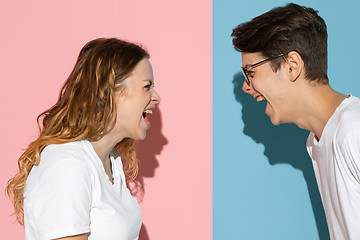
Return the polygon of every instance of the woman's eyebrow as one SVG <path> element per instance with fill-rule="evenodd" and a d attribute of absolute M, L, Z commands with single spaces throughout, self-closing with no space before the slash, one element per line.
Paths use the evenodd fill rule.
<path fill-rule="evenodd" d="M 154 83 L 154 81 L 149 79 L 145 79 L 142 81 L 151 82 L 149 83 L 153 85 Z"/>

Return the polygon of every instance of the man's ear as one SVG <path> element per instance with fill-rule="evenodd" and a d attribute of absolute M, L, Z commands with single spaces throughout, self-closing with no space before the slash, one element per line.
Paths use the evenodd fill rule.
<path fill-rule="evenodd" d="M 292 82 L 296 81 L 304 71 L 304 63 L 299 53 L 295 51 L 290 51 L 292 52 L 289 52 L 286 58 L 286 65 L 287 69 L 286 70 L 288 73 L 289 77 Z"/>

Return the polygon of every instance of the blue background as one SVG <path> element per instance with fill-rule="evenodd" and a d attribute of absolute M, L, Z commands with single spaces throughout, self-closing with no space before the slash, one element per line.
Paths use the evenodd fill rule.
<path fill-rule="evenodd" d="M 329 239 L 325 218 L 310 159 L 307 154 L 305 144 L 308 132 L 290 124 L 273 126 L 264 112 L 266 103 L 258 103 L 241 91 L 243 79 L 240 73 L 241 55 L 233 49 L 230 35 L 234 27 L 243 22 L 248 21 L 274 7 L 285 5 L 286 1 L 275 1 L 213 0 L 213 170 L 213 240 L 232 239 L 273 239 L 280 240 Z M 328 28 L 328 50 L 329 54 L 328 74 L 331 86 L 336 90 L 343 93 L 351 93 L 356 96 L 360 96 L 360 79 L 358 72 L 360 62 L 357 58 L 360 54 L 358 43 L 360 37 L 358 23 L 360 4 L 355 1 L 314 0 L 312 1 L 298 1 L 294 3 L 315 8 L 325 20 Z"/>

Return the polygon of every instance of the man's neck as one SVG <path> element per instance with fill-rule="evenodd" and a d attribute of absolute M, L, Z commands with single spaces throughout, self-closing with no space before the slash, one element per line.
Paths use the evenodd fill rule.
<path fill-rule="evenodd" d="M 322 85 L 316 84 L 316 85 L 305 83 L 302 89 L 300 89 L 303 93 L 299 95 L 303 98 L 300 100 L 299 113 L 298 117 L 295 121 L 295 124 L 301 128 L 306 129 L 310 131 L 315 133 L 316 137 L 319 141 L 322 135 L 324 128 L 328 121 L 335 111 L 336 109 L 347 96 L 342 94 L 335 91 L 328 85 Z"/>

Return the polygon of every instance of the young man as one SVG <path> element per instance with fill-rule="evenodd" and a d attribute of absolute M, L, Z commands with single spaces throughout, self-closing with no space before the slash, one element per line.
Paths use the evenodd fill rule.
<path fill-rule="evenodd" d="M 281 123 L 295 123 L 298 127 L 309 130 L 310 134 L 307 141 L 307 148 L 312 161 L 326 216 L 331 239 L 360 239 L 360 99 L 350 95 L 344 95 L 333 90 L 329 85 L 327 73 L 327 31 L 325 22 L 315 10 L 294 4 L 289 4 L 284 7 L 276 8 L 236 27 L 232 33 L 234 48 L 241 52 L 243 65 L 242 69 L 245 79 L 242 90 L 251 95 L 258 101 L 267 100 L 265 113 L 270 117 L 273 124 L 277 125 Z"/>

